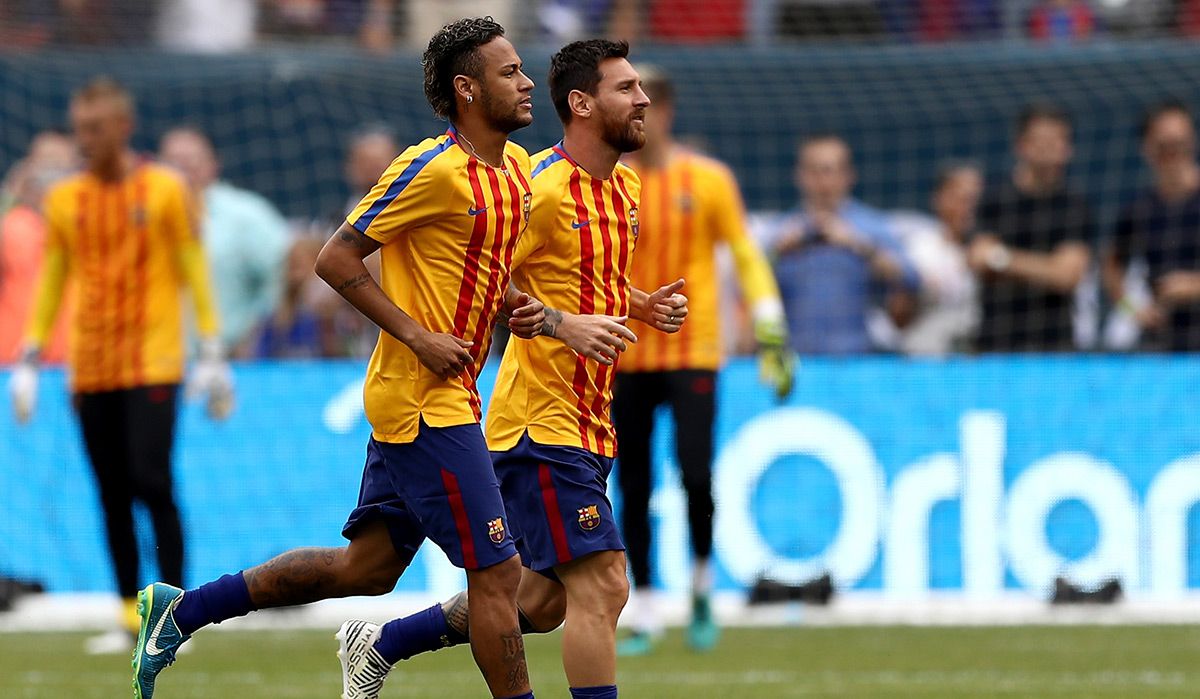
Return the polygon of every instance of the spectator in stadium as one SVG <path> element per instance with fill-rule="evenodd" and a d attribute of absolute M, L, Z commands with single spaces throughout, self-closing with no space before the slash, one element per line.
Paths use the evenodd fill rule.
<path fill-rule="evenodd" d="M 300 238 L 292 243 L 286 262 L 285 287 L 282 297 L 271 316 L 262 323 L 258 331 L 253 354 L 257 357 L 284 358 L 307 358 L 338 355 L 338 340 L 331 331 L 330 320 L 331 303 L 321 288 L 329 288 L 317 278 L 313 271 L 322 242 L 315 238 Z"/>
<path fill-rule="evenodd" d="M 875 302 L 880 300 L 899 317 L 899 309 L 911 305 L 911 296 L 918 290 L 919 279 L 889 223 L 880 212 L 850 196 L 856 179 L 849 146 L 840 136 L 825 134 L 806 138 L 799 147 L 796 176 L 803 200 L 799 208 L 774 226 L 772 249 L 776 258 L 775 271 L 787 316 L 792 346 L 798 353 L 844 355 L 871 352 L 873 345 L 867 328 L 869 315 Z"/>
<path fill-rule="evenodd" d="M 157 15 L 157 39 L 160 46 L 169 51 L 196 53 L 223 53 L 250 49 L 257 36 L 257 27 L 260 4 L 258 0 L 162 0 Z"/>
<path fill-rule="evenodd" d="M 69 278 L 78 293 L 69 363 L 71 388 L 89 458 L 96 477 L 119 594 L 124 599 L 123 630 L 94 639 L 88 649 L 94 652 L 128 652 L 140 623 L 134 600 L 139 588 L 139 555 L 131 506 L 140 500 L 153 522 L 159 570 L 164 577 L 183 582 L 184 540 L 172 485 L 171 460 L 177 390 L 184 371 L 183 287 L 189 287 L 204 347 L 189 388 L 207 394 L 210 416 L 225 417 L 231 404 L 232 385 L 217 331 L 217 316 L 185 183 L 167 168 L 143 160 L 129 148 L 136 115 L 131 94 L 112 80 L 98 79 L 72 96 L 69 115 L 87 170 L 61 181 L 48 192 L 44 209 L 48 228 L 46 257 L 21 362 L 11 376 L 9 389 L 18 421 L 27 422 L 34 410 L 37 387 L 37 364 Z"/>
<path fill-rule="evenodd" d="M 663 630 L 654 606 L 652 587 L 650 501 L 655 477 L 650 451 L 657 407 L 669 405 L 676 425 L 676 450 L 686 492 L 692 557 L 692 619 L 688 629 L 688 645 L 697 650 L 709 650 L 717 643 L 719 633 L 710 605 L 713 497 L 711 469 L 717 374 L 721 361 L 719 301 L 721 292 L 715 257 L 719 246 L 729 245 L 743 290 L 753 309 L 763 379 L 781 398 L 791 391 L 792 367 L 782 303 L 769 264 L 747 231 L 740 193 L 729 167 L 678 144 L 673 137 L 674 85 L 664 73 L 651 65 L 637 67 L 651 104 L 646 111 L 646 146 L 626 158 L 643 183 L 638 216 L 642 229 L 629 278 L 638 288 L 657 288 L 681 276 L 688 280 L 689 320 L 676 334 L 646 333 L 625 352 L 618 370 L 612 411 L 621 452 L 622 529 L 635 587 L 634 633 L 617 647 L 624 656 L 648 653 Z"/>
<path fill-rule="evenodd" d="M 1172 101 L 1159 105 L 1148 112 L 1141 127 L 1142 155 L 1153 172 L 1153 184 L 1123 208 L 1103 261 L 1103 277 L 1106 290 L 1118 309 L 1134 317 L 1143 330 L 1143 348 L 1182 352 L 1200 351 L 1200 167 L 1197 163 L 1195 122 L 1191 111 L 1184 103 Z M 1128 291 L 1126 275 L 1130 261 L 1140 259 L 1147 268 L 1150 293 L 1142 295 Z"/>
<path fill-rule="evenodd" d="M 4 184 L 3 197 L 12 203 L 0 216 L 0 364 L 14 363 L 19 359 L 25 330 L 29 321 L 37 280 L 42 267 L 47 235 L 45 219 L 41 212 L 42 200 L 47 190 L 57 182 L 73 173 L 78 167 L 78 153 L 73 141 L 65 134 L 55 131 L 45 131 L 36 135 L 31 142 L 28 155 L 13 167 Z M 42 354 L 43 362 L 62 363 L 66 353 L 67 310 L 56 323 Z M 66 300 L 67 309 L 73 305 L 73 297 Z"/>
<path fill-rule="evenodd" d="M 967 349 L 978 324 L 979 314 L 976 280 L 967 263 L 965 241 L 975 225 L 976 209 L 985 184 L 979 166 L 968 163 L 952 163 L 943 166 L 937 177 L 932 199 L 933 218 L 922 216 L 893 217 L 893 224 L 901 231 L 905 250 L 922 279 L 913 320 L 901 332 L 897 347 L 906 354 L 940 356 Z"/>
<path fill-rule="evenodd" d="M 985 193 L 980 205 L 977 232 L 968 247 L 968 262 L 979 279 L 982 314 L 976 349 L 985 352 L 1025 352 L 1068 351 L 1074 347 L 1073 298 L 1090 265 L 1090 243 L 1094 238 L 1094 217 L 1086 198 L 1069 185 L 1065 176 L 1073 153 L 1071 120 L 1066 113 L 1053 106 L 1033 105 L 1023 110 L 1018 120 L 1015 144 L 1016 165 L 1010 178 Z"/>
<path fill-rule="evenodd" d="M 360 127 L 352 133 L 348 141 L 344 172 L 345 181 L 350 190 L 350 197 L 343 211 L 338 211 L 333 218 L 339 221 L 344 219 L 346 214 L 354 208 L 365 194 L 370 190 L 400 151 L 393 129 L 382 123 L 369 123 Z"/>
<path fill-rule="evenodd" d="M 236 356 L 249 354 L 251 334 L 273 311 L 280 300 L 284 262 L 290 242 L 287 223 L 271 203 L 261 196 L 219 180 L 220 164 L 210 139 L 196 127 L 185 126 L 171 129 L 160 140 L 159 156 L 163 161 L 179 170 L 189 185 L 200 210 L 201 232 L 222 322 L 221 341 Z"/>
<path fill-rule="evenodd" d="M 1028 37 L 1041 41 L 1058 42 L 1079 41 L 1091 38 L 1097 30 L 1096 16 L 1090 4 L 1085 0 L 1042 0 L 1030 10 L 1027 20 Z"/>

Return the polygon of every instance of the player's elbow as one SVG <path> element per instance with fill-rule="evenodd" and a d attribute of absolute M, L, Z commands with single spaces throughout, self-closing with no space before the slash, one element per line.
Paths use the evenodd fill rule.
<path fill-rule="evenodd" d="M 336 270 L 339 268 L 338 251 L 331 245 L 327 242 L 318 253 L 314 266 L 314 273 L 320 278 L 328 284 L 333 285 L 333 280 L 336 276 Z"/>

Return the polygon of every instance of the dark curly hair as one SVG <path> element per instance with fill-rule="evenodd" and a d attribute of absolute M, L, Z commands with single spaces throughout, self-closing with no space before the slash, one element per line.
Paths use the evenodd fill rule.
<path fill-rule="evenodd" d="M 457 116 L 453 79 L 458 74 L 480 79 L 483 67 L 478 48 L 505 34 L 504 28 L 489 16 L 480 18 L 464 18 L 446 25 L 431 38 L 422 58 L 424 73 L 424 91 L 428 102 L 438 117 L 451 120 Z"/>
<path fill-rule="evenodd" d="M 575 90 L 594 95 L 597 86 L 602 78 L 599 68 L 600 63 L 611 58 L 627 58 L 629 51 L 629 44 L 624 41 L 614 41 L 603 39 L 590 39 L 569 43 L 552 56 L 548 80 L 551 98 L 560 119 L 564 125 L 571 121 L 572 115 L 568 101 L 569 94 Z"/>

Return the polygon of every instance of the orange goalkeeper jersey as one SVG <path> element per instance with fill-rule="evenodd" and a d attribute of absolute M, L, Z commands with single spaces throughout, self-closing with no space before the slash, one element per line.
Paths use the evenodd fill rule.
<path fill-rule="evenodd" d="M 475 423 L 481 419 L 481 402 L 475 383 L 491 339 L 493 325 L 511 278 L 509 271 L 518 238 L 528 223 L 531 207 L 528 153 L 514 142 L 506 144 L 502 170 L 486 164 L 459 147 L 453 127 L 445 134 L 408 148 L 395 159 L 372 190 L 348 216 L 347 223 L 381 244 L 381 285 L 387 297 L 429 331 L 449 333 L 475 344 L 470 351 L 475 360 L 461 376 L 445 381 L 426 368 L 405 344 L 382 332 L 369 364 L 364 390 L 366 414 L 378 441 L 404 443 L 415 439 L 422 418 L 429 426 L 444 427 Z"/>
<path fill-rule="evenodd" d="M 143 162 L 119 182 L 105 182 L 89 173 L 76 174 L 52 188 L 45 199 L 48 255 L 61 255 L 78 294 L 71 321 L 69 360 L 73 392 L 99 392 L 181 381 L 184 368 L 183 290 L 186 278 L 179 259 L 184 248 L 197 245 L 194 214 L 185 184 L 170 169 Z M 215 318 L 205 318 L 206 324 L 215 325 Z"/>
<path fill-rule="evenodd" d="M 689 314 L 679 333 L 669 335 L 653 331 L 639 332 L 639 342 L 626 352 L 620 364 L 623 372 L 689 369 L 718 369 L 722 360 L 719 310 L 720 282 L 715 259 L 715 248 L 720 242 L 729 244 L 745 297 L 751 307 L 766 299 L 778 300 L 779 292 L 768 262 L 747 232 L 743 202 L 731 172 L 719 161 L 676 147 L 664 168 L 648 170 L 633 164 L 642 180 L 641 234 L 631 279 L 638 288 L 650 292 L 681 277 L 687 281 L 682 292 L 689 298 Z"/>
<path fill-rule="evenodd" d="M 560 144 L 533 157 L 534 212 L 531 225 L 519 243 L 514 265 L 514 284 L 551 308 L 578 314 L 627 315 L 630 307 L 630 269 L 639 227 L 638 200 L 640 185 L 636 173 L 620 163 L 608 179 L 595 179 L 571 159 Z M 538 337 L 531 340 L 515 339 L 509 342 L 498 375 L 486 425 L 489 449 L 501 451 L 513 448 L 527 429 L 532 439 L 540 444 L 579 447 L 610 458 L 616 454 L 616 441 L 609 413 L 614 369 L 583 358 L 554 338 Z"/>

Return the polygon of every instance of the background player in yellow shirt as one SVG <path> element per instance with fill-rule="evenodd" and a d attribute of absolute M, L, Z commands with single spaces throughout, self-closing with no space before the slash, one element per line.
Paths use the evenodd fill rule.
<path fill-rule="evenodd" d="M 648 653 L 655 635 L 661 631 L 650 592 L 652 578 L 649 504 L 652 488 L 651 438 L 658 406 L 669 404 L 675 423 L 676 453 L 686 494 L 693 561 L 693 615 L 687 638 L 692 647 L 701 651 L 712 647 L 719 639 L 710 604 L 713 499 L 711 469 L 717 371 L 722 361 L 719 301 L 721 292 L 715 258 L 717 245 L 729 245 L 744 295 L 752 311 L 762 379 L 782 398 L 791 391 L 793 358 L 787 347 L 786 326 L 777 286 L 768 263 L 746 230 L 744 207 L 733 175 L 724 164 L 677 144 L 672 137 L 674 95 L 671 83 L 660 70 L 648 67 L 642 72 L 645 89 L 654 103 L 646 115 L 646 146 L 627 160 L 642 179 L 641 234 L 631 276 L 635 285 L 649 289 L 681 276 L 689 280 L 689 322 L 674 335 L 649 334 L 623 357 L 616 385 L 613 415 L 622 449 L 618 474 L 622 497 L 622 522 L 634 584 L 634 635 L 621 641 L 621 654 Z"/>
<path fill-rule="evenodd" d="M 678 293 L 682 279 L 648 294 L 633 288 L 628 275 L 639 230 L 637 176 L 617 158 L 639 147 L 644 140 L 642 120 L 648 101 L 627 58 L 628 45 L 600 39 L 571 43 L 551 58 L 550 92 L 566 131 L 563 141 L 533 158 L 534 217 L 514 256 L 514 284 L 547 302 L 545 334 L 564 340 L 568 347 L 544 337 L 507 346 L 488 413 L 487 436 L 517 545 L 525 565 L 518 602 L 523 632 L 549 632 L 567 619 L 563 639 L 563 664 L 574 699 L 616 699 L 615 628 L 628 594 L 623 547 L 605 490 L 616 446 L 608 412 L 615 359 L 636 338 L 622 323 L 633 316 L 665 332 L 677 332 L 687 313 L 687 299 Z M 386 623 L 384 630 L 407 628 L 413 631 L 398 638 L 396 657 L 405 657 L 451 644 L 420 627 L 415 616 Z M 474 633 L 473 610 L 468 621 L 469 594 L 461 594 L 444 605 L 453 630 Z M 615 335 L 610 344 L 580 353 L 579 328 L 604 327 Z"/>
<path fill-rule="evenodd" d="M 372 431 L 357 504 L 343 529 L 348 547 L 299 549 L 188 591 L 157 583 L 143 591 L 144 620 L 135 658 L 135 698 L 150 698 L 158 673 L 173 661 L 176 649 L 198 629 L 257 609 L 300 604 L 328 598 L 389 592 L 426 538 L 433 540 L 456 566 L 466 569 L 473 621 L 469 641 L 492 696 L 532 699 L 515 603 L 521 569 L 479 420 L 481 411 L 475 383 L 502 308 L 515 335 L 530 338 L 543 324 L 542 305 L 510 289 L 509 272 L 517 241 L 531 214 L 529 157 L 507 135 L 531 123 L 531 83 L 502 27 L 489 18 L 461 20 L 446 26 L 431 39 L 424 57 L 426 95 L 435 113 L 451 122 L 447 133 L 404 150 L 323 248 L 315 271 L 382 330 L 367 372 L 363 398 Z M 386 660 L 373 646 L 391 635 L 363 622 L 351 622 L 339 630 L 346 699 L 377 695 L 384 676 L 373 669 Z M 381 283 L 372 278 L 362 260 L 377 249 L 381 257 Z M 439 605 L 422 614 L 420 624 L 447 627 Z"/>
<path fill-rule="evenodd" d="M 18 421 L 29 420 L 35 407 L 38 356 L 53 323 L 69 278 L 79 294 L 71 322 L 69 358 L 70 386 L 90 462 L 95 474 L 120 596 L 125 600 L 125 630 L 89 641 L 92 652 L 129 652 L 139 623 L 133 604 L 139 587 L 139 559 L 132 512 L 134 499 L 146 505 L 153 523 L 159 570 L 165 579 L 179 585 L 183 578 L 184 542 L 172 485 L 171 458 L 178 386 L 184 375 L 183 287 L 189 287 L 205 349 L 193 377 L 193 388 L 208 393 L 210 414 L 223 419 L 232 399 L 230 373 L 221 357 L 216 312 L 186 184 L 171 171 L 142 159 L 128 147 L 136 120 L 132 96 L 112 80 L 99 79 L 82 88 L 71 100 L 70 119 L 87 168 L 61 182 L 48 192 L 44 206 L 48 229 L 46 258 L 20 366 L 15 370 L 10 387 Z"/>

